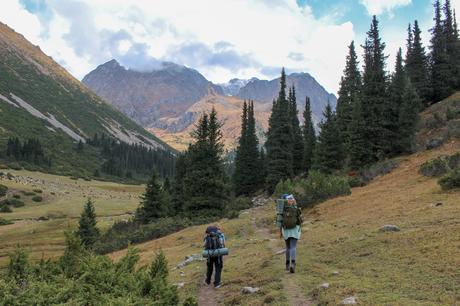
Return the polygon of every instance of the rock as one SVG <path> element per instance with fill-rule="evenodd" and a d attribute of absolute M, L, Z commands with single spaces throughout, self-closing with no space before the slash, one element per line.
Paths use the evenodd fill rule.
<path fill-rule="evenodd" d="M 183 282 L 179 282 L 181 283 L 177 283 L 174 285 L 178 288 L 180 288 L 184 287 L 185 283 Z"/>
<path fill-rule="evenodd" d="M 280 255 L 285 253 L 285 249 L 281 250 L 280 250 L 275 253 L 276 255 Z"/>
<path fill-rule="evenodd" d="M 257 292 L 261 289 L 257 287 L 253 288 L 254 287 L 243 287 L 241 291 L 243 292 L 241 293 L 248 294 L 252 294 Z"/>
<path fill-rule="evenodd" d="M 439 202 L 434 205 L 437 207 L 441 206 L 444 204 L 441 202 Z"/>
<path fill-rule="evenodd" d="M 426 147 L 427 150 L 433 149 L 438 147 L 442 145 L 443 144 L 443 140 L 438 138 L 434 138 L 436 139 L 431 139 L 427 142 Z"/>
<path fill-rule="evenodd" d="M 324 283 L 319 286 L 321 289 L 328 289 L 330 285 L 329 283 Z"/>
<path fill-rule="evenodd" d="M 339 271 L 334 271 L 333 270 L 332 275 L 336 276 L 340 274 Z"/>
<path fill-rule="evenodd" d="M 200 261 L 204 260 L 201 254 L 193 254 L 189 256 L 186 256 L 184 261 L 178 264 L 176 267 L 178 269 L 182 268 L 191 263 L 195 261 Z"/>
<path fill-rule="evenodd" d="M 341 305 L 356 305 L 357 303 L 357 298 L 353 296 L 352 297 L 348 297 L 343 300 L 342 299 Z"/>
<path fill-rule="evenodd" d="M 387 224 L 388 225 L 384 225 L 380 227 L 379 231 L 382 232 L 396 232 L 400 231 L 400 228 L 399 227 L 395 225 Z"/>
<path fill-rule="evenodd" d="M 180 274 L 181 277 L 185 277 L 185 273 L 181 271 Z"/>

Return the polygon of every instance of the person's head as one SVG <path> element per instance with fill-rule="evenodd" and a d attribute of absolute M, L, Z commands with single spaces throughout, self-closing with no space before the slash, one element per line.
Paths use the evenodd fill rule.
<path fill-rule="evenodd" d="M 295 205 L 296 203 L 296 201 L 293 195 L 291 194 L 286 197 L 286 198 L 288 205 Z"/>
<path fill-rule="evenodd" d="M 221 232 L 223 232 L 223 229 L 220 223 L 216 223 L 214 226 Z"/>

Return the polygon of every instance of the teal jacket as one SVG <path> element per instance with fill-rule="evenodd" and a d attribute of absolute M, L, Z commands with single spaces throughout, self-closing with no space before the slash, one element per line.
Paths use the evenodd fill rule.
<path fill-rule="evenodd" d="M 289 237 L 290 238 L 300 239 L 301 235 L 301 227 L 300 225 L 296 225 L 296 227 L 291 229 L 286 229 L 282 228 L 282 231 L 283 237 L 286 241 Z"/>

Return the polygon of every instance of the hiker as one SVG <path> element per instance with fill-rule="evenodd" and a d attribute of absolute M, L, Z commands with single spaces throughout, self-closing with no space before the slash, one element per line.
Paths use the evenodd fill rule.
<path fill-rule="evenodd" d="M 297 205 L 296 201 L 293 195 L 284 194 L 283 197 L 285 204 L 284 206 L 282 220 L 280 230 L 280 238 L 284 238 L 286 247 L 286 271 L 289 271 L 291 273 L 295 273 L 296 265 L 296 250 L 297 242 L 300 238 L 301 234 L 301 228 L 302 220 L 301 209 Z"/>
<path fill-rule="evenodd" d="M 225 237 L 222 231 L 222 228 L 218 225 L 209 226 L 206 230 L 206 235 L 204 241 L 204 247 L 205 251 L 210 252 L 210 250 L 214 250 L 221 249 L 225 248 Z M 205 283 L 210 286 L 211 282 L 211 278 L 213 273 L 213 269 L 215 268 L 214 283 L 215 288 L 221 288 L 221 274 L 223 266 L 223 256 L 221 255 L 219 256 L 207 256 L 207 270 Z"/>

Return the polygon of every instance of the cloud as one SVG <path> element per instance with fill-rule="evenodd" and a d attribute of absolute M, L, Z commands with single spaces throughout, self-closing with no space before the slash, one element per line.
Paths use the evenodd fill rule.
<path fill-rule="evenodd" d="M 361 4 L 365 6 L 370 16 L 371 15 L 379 15 L 386 12 L 392 14 L 392 10 L 396 8 L 401 6 L 405 6 L 411 4 L 411 0 L 360 0 Z"/>
<path fill-rule="evenodd" d="M 305 58 L 303 54 L 299 52 L 291 52 L 288 54 L 288 58 L 292 59 L 294 61 L 303 61 Z"/>

